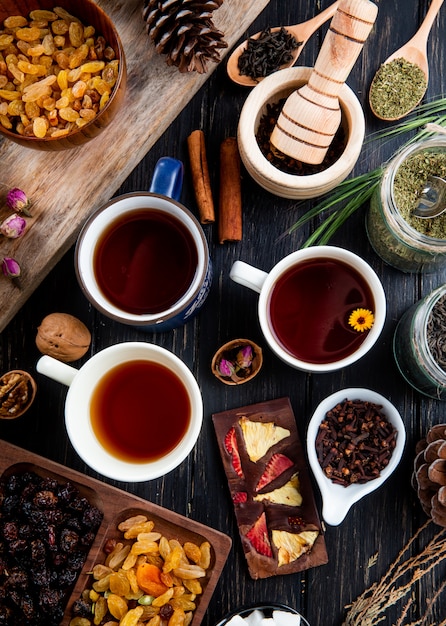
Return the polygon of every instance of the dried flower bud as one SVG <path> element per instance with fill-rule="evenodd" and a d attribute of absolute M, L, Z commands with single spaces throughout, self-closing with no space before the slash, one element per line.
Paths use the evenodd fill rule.
<path fill-rule="evenodd" d="M 20 237 L 23 233 L 26 226 L 26 220 L 22 217 L 16 213 L 14 213 L 7 218 L 2 222 L 0 226 L 0 230 L 1 234 L 9 238 L 14 239 Z"/>
<path fill-rule="evenodd" d="M 218 365 L 218 369 L 221 375 L 223 376 L 230 377 L 234 374 L 235 370 L 234 366 L 233 365 L 230 360 L 225 359 L 221 359 L 220 363 Z"/>
<path fill-rule="evenodd" d="M 1 267 L 4 275 L 9 278 L 15 278 L 19 277 L 21 273 L 21 269 L 19 263 L 14 259 L 10 257 L 4 257 Z"/>
<path fill-rule="evenodd" d="M 239 367 L 245 369 L 249 368 L 251 366 L 253 358 L 253 352 L 251 346 L 246 346 L 237 353 L 236 358 L 236 362 Z"/>
<path fill-rule="evenodd" d="M 6 199 L 7 204 L 10 209 L 19 213 L 23 213 L 25 215 L 30 216 L 29 208 L 31 204 L 24 191 L 18 188 L 12 188 L 8 193 Z"/>

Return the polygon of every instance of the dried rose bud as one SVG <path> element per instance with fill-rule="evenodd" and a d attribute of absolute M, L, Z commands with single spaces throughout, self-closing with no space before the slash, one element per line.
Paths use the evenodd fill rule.
<path fill-rule="evenodd" d="M 253 352 L 251 346 L 247 346 L 238 351 L 236 356 L 236 360 L 237 364 L 240 368 L 246 369 L 250 367 L 252 363 L 253 357 Z"/>
<path fill-rule="evenodd" d="M 6 202 L 9 208 L 14 211 L 30 216 L 29 208 L 31 204 L 27 197 L 25 192 L 18 188 L 12 188 L 8 193 L 6 198 Z"/>
<path fill-rule="evenodd" d="M 218 366 L 218 370 L 221 375 L 226 377 L 230 377 L 234 374 L 235 370 L 234 366 L 233 365 L 230 360 L 225 359 L 221 359 L 221 360 Z"/>
<path fill-rule="evenodd" d="M 22 217 L 16 213 L 14 213 L 7 218 L 2 222 L 0 226 L 0 230 L 1 234 L 9 238 L 14 239 L 20 237 L 23 233 L 26 226 L 26 220 Z"/>
<path fill-rule="evenodd" d="M 19 277 L 21 273 L 21 269 L 19 263 L 14 259 L 10 257 L 4 257 L 1 267 L 4 275 L 9 278 L 15 278 Z"/>

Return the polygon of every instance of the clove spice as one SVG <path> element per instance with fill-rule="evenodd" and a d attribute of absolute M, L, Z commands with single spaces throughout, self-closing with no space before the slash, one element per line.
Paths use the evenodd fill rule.
<path fill-rule="evenodd" d="M 383 413 L 382 407 L 371 402 L 366 401 L 345 399 L 326 413 L 325 419 L 321 422 L 316 439 L 316 452 L 319 463 L 326 476 L 333 482 L 346 487 L 355 483 L 362 484 L 379 477 L 382 470 L 388 465 L 396 444 L 396 430 Z"/>

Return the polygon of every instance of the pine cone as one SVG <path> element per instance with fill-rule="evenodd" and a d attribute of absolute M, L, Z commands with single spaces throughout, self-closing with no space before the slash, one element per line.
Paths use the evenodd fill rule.
<path fill-rule="evenodd" d="M 144 0 L 143 18 L 147 21 L 147 31 L 150 38 L 155 43 L 155 48 L 158 53 L 167 55 L 167 64 L 177 66 L 182 73 L 193 71 L 200 73 L 206 73 L 208 61 L 220 62 L 219 50 L 227 47 L 223 33 L 216 29 L 212 21 L 212 12 L 221 6 L 224 0 Z"/>
<path fill-rule="evenodd" d="M 446 424 L 440 424 L 432 427 L 427 433 L 426 438 L 419 442 L 416 449 L 417 455 L 414 464 L 414 470 L 412 482 L 413 486 L 417 491 L 423 510 L 437 525 L 446 527 Z"/>

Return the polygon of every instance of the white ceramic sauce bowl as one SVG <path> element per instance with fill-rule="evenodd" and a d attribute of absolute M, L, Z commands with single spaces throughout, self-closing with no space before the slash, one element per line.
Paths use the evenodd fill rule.
<path fill-rule="evenodd" d="M 327 397 L 317 406 L 309 423 L 306 440 L 308 457 L 310 466 L 321 493 L 322 499 L 322 516 L 326 523 L 332 526 L 337 526 L 343 521 L 353 504 L 380 487 L 389 477 L 399 464 L 405 447 L 406 435 L 405 425 L 398 411 L 392 403 L 383 396 L 376 392 L 365 388 L 346 388 L 338 391 Z M 346 487 L 334 483 L 324 474 L 317 457 L 315 442 L 320 424 L 324 419 L 327 412 L 345 399 L 368 401 L 381 406 L 384 414 L 397 431 L 396 446 L 393 451 L 389 464 L 382 470 L 380 476 L 366 483 L 360 484 L 352 484 Z"/>

